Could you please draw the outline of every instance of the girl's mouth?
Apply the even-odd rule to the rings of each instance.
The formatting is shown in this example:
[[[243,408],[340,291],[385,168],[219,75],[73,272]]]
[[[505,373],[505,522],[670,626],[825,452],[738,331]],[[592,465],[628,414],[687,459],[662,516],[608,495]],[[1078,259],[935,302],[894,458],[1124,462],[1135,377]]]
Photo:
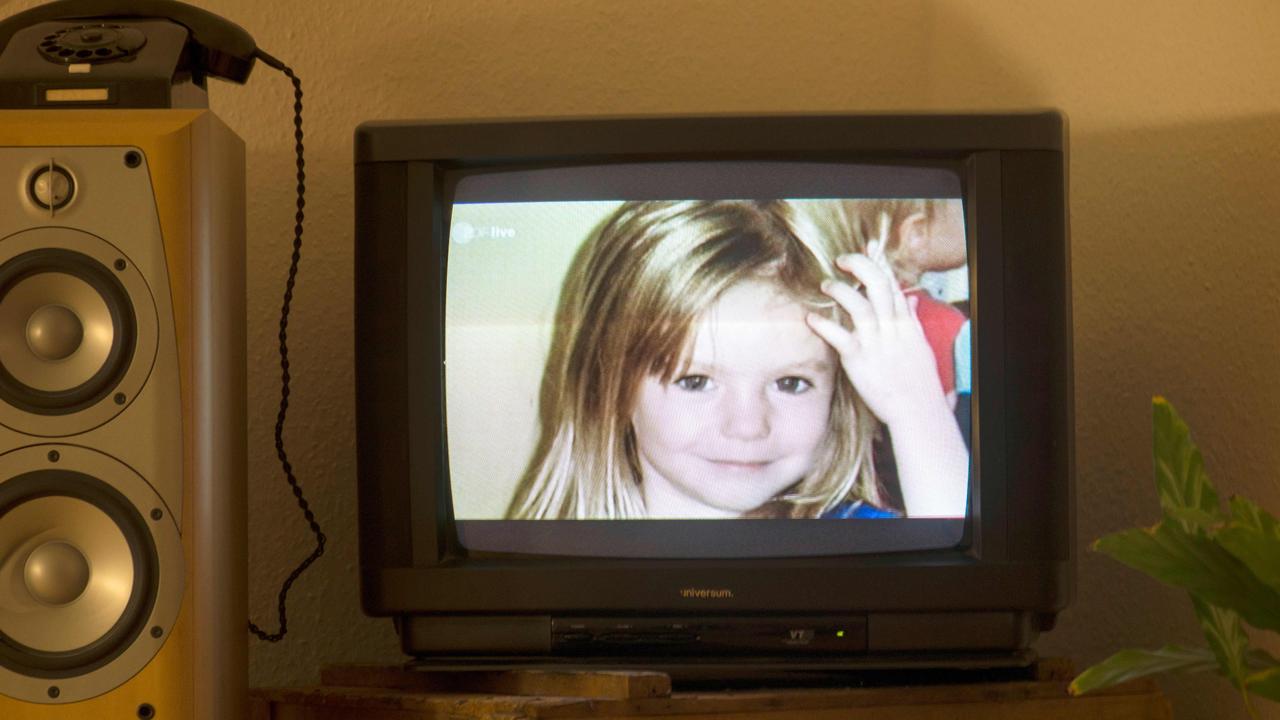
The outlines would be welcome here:
[[[770,464],[770,461],[751,461],[713,459],[709,461],[717,466],[725,469],[732,470],[748,471],[761,469]]]

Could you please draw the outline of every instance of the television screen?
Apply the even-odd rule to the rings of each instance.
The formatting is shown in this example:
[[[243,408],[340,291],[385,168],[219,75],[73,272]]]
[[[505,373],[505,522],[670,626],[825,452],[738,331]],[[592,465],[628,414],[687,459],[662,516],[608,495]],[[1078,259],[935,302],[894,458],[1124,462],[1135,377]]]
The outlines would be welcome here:
[[[626,163],[463,173],[451,197],[444,299],[444,405],[450,487],[459,543],[471,551],[583,556],[678,558],[804,557],[948,548],[964,543],[970,494],[973,379],[969,237],[960,164],[721,161]]]

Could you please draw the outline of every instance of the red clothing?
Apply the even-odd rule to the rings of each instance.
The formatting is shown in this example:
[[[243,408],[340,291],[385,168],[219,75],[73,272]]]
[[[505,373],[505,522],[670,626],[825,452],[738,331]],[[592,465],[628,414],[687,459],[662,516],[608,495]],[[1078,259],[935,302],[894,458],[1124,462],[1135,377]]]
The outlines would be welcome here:
[[[955,339],[966,320],[965,315],[952,306],[937,300],[922,289],[914,289],[904,294],[918,298],[916,312],[930,346],[934,353],[940,379],[945,393],[952,393],[955,389],[955,371],[954,348]]]

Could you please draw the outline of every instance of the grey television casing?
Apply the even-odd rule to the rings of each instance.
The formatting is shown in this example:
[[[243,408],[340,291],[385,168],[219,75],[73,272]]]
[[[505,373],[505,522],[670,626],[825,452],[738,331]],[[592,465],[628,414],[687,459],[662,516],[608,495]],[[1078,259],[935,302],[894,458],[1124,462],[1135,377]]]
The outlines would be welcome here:
[[[753,663],[812,667],[1017,664],[1029,662],[1031,643],[1069,602],[1074,585],[1073,405],[1065,118],[1057,111],[997,115],[881,114],[810,116],[733,116],[458,122],[368,122],[355,132],[355,285],[358,483],[362,604],[367,615],[394,617],[406,653],[443,665],[555,663],[733,666]],[[644,162],[699,162],[727,160],[924,165],[953,168],[960,175],[969,248],[974,367],[970,511],[961,545],[944,550],[817,557],[690,559],[572,557],[470,552],[460,544],[452,510],[444,413],[443,308],[451,200],[458,181],[469,174]],[[502,452],[503,437],[492,438],[494,452]]]

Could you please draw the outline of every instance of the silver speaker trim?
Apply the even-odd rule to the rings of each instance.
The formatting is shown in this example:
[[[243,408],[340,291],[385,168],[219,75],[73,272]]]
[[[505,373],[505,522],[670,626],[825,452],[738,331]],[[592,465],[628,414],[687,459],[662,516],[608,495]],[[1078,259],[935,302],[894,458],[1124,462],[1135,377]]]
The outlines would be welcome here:
[[[55,679],[27,676],[0,666],[0,693],[25,702],[47,704],[64,704],[90,699],[121,686],[143,669],[161,649],[175,626],[181,609],[185,585],[185,561],[181,538],[173,514],[148,482],[127,466],[106,454],[87,448],[63,444],[45,444],[22,448],[0,455],[0,478],[9,479],[35,470],[56,469],[78,472],[104,481],[123,495],[146,520],[156,546],[159,574],[156,600],[144,628],[160,628],[161,632],[158,638],[146,630],[140,633],[126,650],[102,667],[79,676]],[[163,514],[158,521],[152,515],[152,509],[160,509]],[[51,698],[49,688],[58,687],[57,698]],[[50,461],[50,451],[57,451],[58,461]]]
[[[131,259],[113,244],[91,233],[64,227],[39,227],[18,232],[0,240],[0,264],[25,253],[46,248],[65,249],[83,254],[100,263],[121,282],[133,306],[136,328],[136,347],[128,369],[116,387],[93,405],[77,412],[60,415],[44,415],[26,411],[0,401],[0,424],[19,433],[49,438],[64,437],[86,432],[102,425],[121,413],[139,393],[147,381],[156,359],[159,337],[159,329],[154,298],[145,279]],[[125,259],[124,270],[115,270],[114,265],[117,259]],[[124,402],[116,402],[116,394],[123,394]]]

